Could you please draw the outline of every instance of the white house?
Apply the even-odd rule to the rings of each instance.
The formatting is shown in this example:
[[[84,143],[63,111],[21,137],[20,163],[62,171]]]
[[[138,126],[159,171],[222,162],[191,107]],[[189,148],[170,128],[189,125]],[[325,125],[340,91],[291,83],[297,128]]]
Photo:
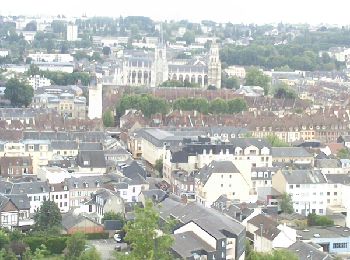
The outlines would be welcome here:
[[[65,182],[61,182],[63,183],[50,184],[50,200],[55,202],[59,208],[62,213],[65,213],[69,211],[70,194],[68,188],[68,184]]]
[[[283,170],[278,172],[272,176],[272,187],[276,190],[281,193],[286,193],[291,195],[293,203],[293,207],[295,212],[306,216],[310,213],[315,213],[319,215],[325,215],[327,206],[327,186],[328,188],[327,180],[324,175],[320,171],[316,170]]]
[[[252,186],[251,183],[250,175],[239,170],[237,168],[231,161],[212,161],[211,163],[203,167],[195,178],[195,184],[196,200],[203,205],[210,207],[221,195],[225,195],[231,199],[235,199],[239,200],[243,202],[248,202],[250,199],[250,190]]]
[[[260,214],[247,221],[247,236],[254,244],[254,250],[260,252],[269,252],[274,249],[287,248],[291,245],[296,242],[296,238],[297,234],[296,230],[289,227],[285,225],[279,225],[277,222],[262,214]]]

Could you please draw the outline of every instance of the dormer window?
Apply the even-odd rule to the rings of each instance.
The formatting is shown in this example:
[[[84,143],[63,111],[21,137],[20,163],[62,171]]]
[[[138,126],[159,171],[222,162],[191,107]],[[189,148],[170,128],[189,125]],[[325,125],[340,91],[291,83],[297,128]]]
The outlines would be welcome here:
[[[68,188],[65,184],[64,189],[66,192],[68,189]]]
[[[78,183],[76,181],[74,184],[74,188],[78,188]]]
[[[96,181],[96,187],[100,187],[100,182],[98,181]]]
[[[53,192],[55,190],[53,185],[52,187],[51,185],[51,191]]]
[[[84,166],[88,166],[89,165],[89,161],[84,161],[83,164]]]
[[[88,183],[85,182],[84,184],[86,189],[87,188],[89,187]]]

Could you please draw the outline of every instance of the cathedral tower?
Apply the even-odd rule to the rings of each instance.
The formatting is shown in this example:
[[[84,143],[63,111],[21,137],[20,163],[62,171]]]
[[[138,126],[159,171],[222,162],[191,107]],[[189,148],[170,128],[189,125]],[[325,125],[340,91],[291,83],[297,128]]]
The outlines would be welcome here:
[[[221,88],[221,64],[219,56],[219,47],[217,43],[212,43],[211,46],[209,54],[208,71],[208,86],[212,85],[216,87],[217,89]]]

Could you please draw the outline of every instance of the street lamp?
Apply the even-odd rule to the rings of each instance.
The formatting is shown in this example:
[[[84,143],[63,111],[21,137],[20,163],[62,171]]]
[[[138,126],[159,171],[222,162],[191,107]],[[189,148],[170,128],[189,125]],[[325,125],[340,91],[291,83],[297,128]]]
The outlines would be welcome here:
[[[260,244],[261,242],[260,246],[261,252],[263,251],[262,242],[262,237],[263,229],[263,225],[261,222],[260,227]]]

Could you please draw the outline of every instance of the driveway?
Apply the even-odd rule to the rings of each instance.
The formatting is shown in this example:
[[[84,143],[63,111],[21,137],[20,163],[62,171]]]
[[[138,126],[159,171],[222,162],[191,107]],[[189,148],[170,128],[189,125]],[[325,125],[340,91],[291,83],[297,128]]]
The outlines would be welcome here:
[[[95,247],[96,249],[101,255],[102,260],[116,259],[114,257],[114,255],[116,245],[120,245],[123,247],[121,248],[126,248],[126,244],[124,243],[118,243],[113,239],[103,239],[99,240],[91,240],[87,243]]]

